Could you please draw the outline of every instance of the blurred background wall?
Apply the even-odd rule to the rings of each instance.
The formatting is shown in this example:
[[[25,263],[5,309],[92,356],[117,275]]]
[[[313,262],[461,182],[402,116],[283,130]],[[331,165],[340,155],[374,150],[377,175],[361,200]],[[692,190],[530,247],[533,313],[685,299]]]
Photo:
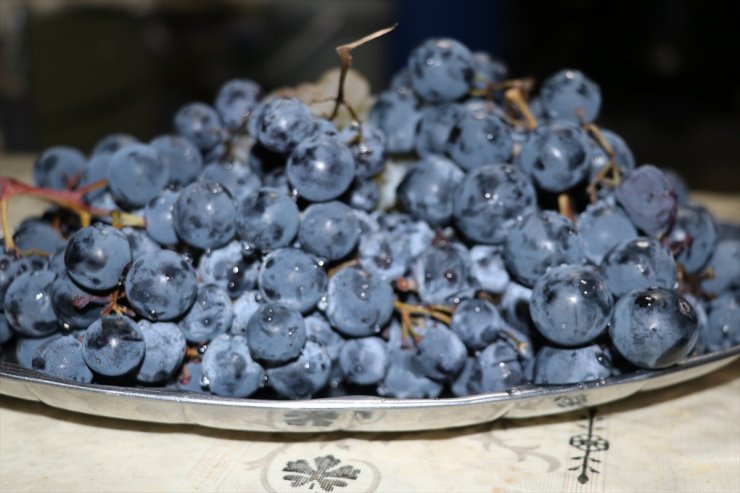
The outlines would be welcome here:
[[[0,152],[35,152],[53,144],[68,144],[87,151],[104,134],[122,130],[143,139],[171,130],[171,116],[179,105],[191,100],[211,101],[220,84],[232,77],[251,77],[268,89],[314,79],[337,63],[334,47],[397,21],[397,31],[355,52],[355,67],[369,79],[373,92],[381,91],[415,45],[429,36],[453,36],[475,50],[486,50],[505,61],[515,76],[533,76],[540,80],[562,67],[580,68],[600,84],[604,100],[599,123],[623,135],[639,162],[650,162],[679,170],[693,188],[740,191],[740,36],[738,3],[698,2],[688,0],[644,2],[601,2],[581,0],[542,1],[360,0],[0,0]]]

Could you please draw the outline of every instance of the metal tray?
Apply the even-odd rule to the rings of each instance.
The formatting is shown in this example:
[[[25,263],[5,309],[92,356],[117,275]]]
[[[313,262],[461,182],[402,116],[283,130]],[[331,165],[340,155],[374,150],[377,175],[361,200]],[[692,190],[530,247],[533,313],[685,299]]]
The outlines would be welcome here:
[[[450,428],[487,422],[502,418],[527,418],[555,414],[623,399],[641,391],[648,391],[684,382],[716,370],[740,358],[740,345],[726,350],[690,358],[675,366],[657,371],[640,371],[604,380],[575,385],[542,386],[526,385],[507,391],[460,398],[447,398],[428,400],[414,399],[402,400],[363,396],[292,401],[224,398],[210,395],[145,388],[132,388],[73,383],[21,368],[14,364],[0,362],[0,394],[35,401],[66,410],[114,418],[172,424],[192,424],[215,428],[267,432],[308,432],[338,430],[391,432]]]

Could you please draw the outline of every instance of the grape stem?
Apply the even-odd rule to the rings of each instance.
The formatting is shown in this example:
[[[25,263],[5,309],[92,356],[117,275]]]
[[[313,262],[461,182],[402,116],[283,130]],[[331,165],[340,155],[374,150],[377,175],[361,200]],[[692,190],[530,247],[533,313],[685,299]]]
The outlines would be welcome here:
[[[433,318],[449,326],[451,323],[451,316],[454,311],[454,308],[442,305],[431,305],[425,306],[406,303],[399,300],[394,300],[394,309],[399,313],[401,319],[402,337],[404,341],[411,337],[416,342],[420,341],[420,337],[414,330],[415,321],[414,316],[423,316]]]
[[[102,311],[102,316],[108,316],[112,312],[118,315],[125,315],[129,317],[134,317],[135,315],[134,310],[119,303],[120,300],[126,297],[125,292],[120,287],[117,288],[107,297],[108,301]]]
[[[615,153],[612,147],[604,137],[601,131],[597,125],[593,123],[588,123],[583,126],[596,142],[604,151],[607,155],[608,159],[608,163],[599,170],[587,188],[592,204],[598,200],[598,188],[604,186],[611,188],[615,188],[621,180],[621,172],[616,163]]]
[[[562,193],[558,195],[558,207],[560,214],[566,217],[570,220],[574,222],[576,218],[572,201],[571,197],[567,193]]]
[[[519,121],[519,123],[524,125],[524,127],[530,130],[535,129],[538,124],[536,119],[530,109],[525,97],[526,88],[521,84],[515,84],[505,90],[504,95],[505,100],[510,108],[516,111],[524,121]]]
[[[108,180],[101,180],[74,190],[60,190],[44,187],[32,186],[9,177],[0,177],[0,218],[6,251],[17,251],[12,236],[8,216],[9,201],[13,196],[20,195],[35,197],[75,212],[80,219],[82,227],[90,226],[91,217],[111,217],[114,227],[132,226],[143,227],[145,223],[143,218],[126,212],[97,208],[85,203],[83,198],[86,193],[106,186]]]
[[[335,105],[329,119],[333,120],[337,117],[340,107],[344,106],[350,114],[354,124],[359,124],[359,119],[356,113],[349,103],[345,100],[345,85],[347,73],[351,67],[352,61],[351,51],[356,48],[365,44],[393,31],[398,24],[397,23],[392,26],[376,31],[364,37],[347,44],[336,47],[336,51],[340,59],[340,75],[338,85],[337,95],[334,101]]]

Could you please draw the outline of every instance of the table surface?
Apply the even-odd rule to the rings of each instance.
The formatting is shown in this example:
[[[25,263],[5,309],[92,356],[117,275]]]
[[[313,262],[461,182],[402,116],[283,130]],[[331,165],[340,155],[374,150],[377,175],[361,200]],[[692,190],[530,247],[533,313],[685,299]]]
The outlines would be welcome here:
[[[640,394],[591,410],[582,410],[545,418],[500,421],[464,428],[441,431],[388,434],[374,433],[283,434],[238,432],[183,425],[164,425],[111,419],[68,412],[37,403],[0,396],[0,492],[45,492],[224,491],[347,492],[450,491],[473,492],[559,491],[590,492],[739,492],[740,484],[740,360],[711,374],[670,388]],[[699,192],[692,197],[725,219],[740,220],[740,194],[722,196]],[[0,174],[28,181],[30,174],[29,157],[0,156]],[[15,225],[23,216],[41,210],[41,204],[25,199],[13,199],[10,222]]]

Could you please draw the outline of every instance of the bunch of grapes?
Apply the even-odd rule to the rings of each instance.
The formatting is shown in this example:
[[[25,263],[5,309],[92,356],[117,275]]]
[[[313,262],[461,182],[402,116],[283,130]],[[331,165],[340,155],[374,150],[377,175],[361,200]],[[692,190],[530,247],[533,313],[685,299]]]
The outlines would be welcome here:
[[[601,105],[600,87],[578,70],[561,70],[544,81],[535,96],[533,80],[510,78],[505,64],[449,38],[422,42],[364,117],[344,100],[342,83],[332,116],[314,115],[312,105],[284,93],[265,94],[256,82],[241,79],[225,82],[212,103],[187,103],[174,116],[173,132],[144,143],[125,133],[105,136],[87,156],[69,146],[46,149],[34,164],[35,188],[3,178],[0,194],[3,216],[12,194],[27,193],[45,197],[56,204],[42,217],[25,220],[12,236],[4,219],[5,249],[0,258],[0,341],[5,359],[62,379],[118,385],[157,386],[226,396],[299,399],[357,394],[402,398],[431,398],[501,391],[527,383],[564,384],[596,380],[639,369],[665,368],[693,355],[740,345],[740,240],[722,237],[710,212],[690,202],[685,186],[675,174],[651,165],[638,166],[623,138],[595,124]],[[334,118],[344,105],[353,123],[337,127]],[[395,203],[380,200],[390,188]]]

